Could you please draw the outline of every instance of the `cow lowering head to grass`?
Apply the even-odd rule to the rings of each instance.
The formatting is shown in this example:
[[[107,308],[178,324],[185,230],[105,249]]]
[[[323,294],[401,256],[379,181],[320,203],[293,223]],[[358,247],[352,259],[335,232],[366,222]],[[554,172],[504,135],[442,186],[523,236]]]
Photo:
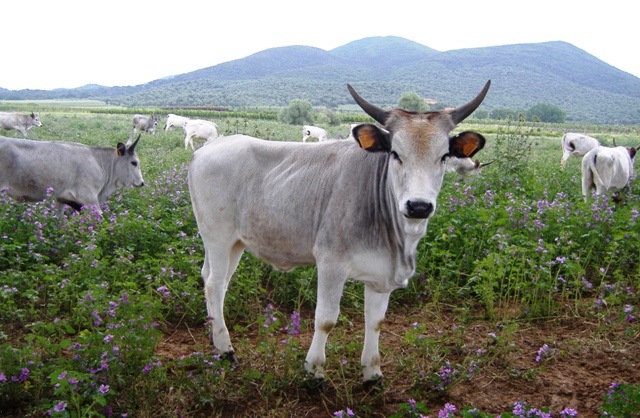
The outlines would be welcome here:
[[[305,369],[319,379],[324,377],[325,347],[329,333],[336,324],[344,284],[348,278],[365,283],[365,336],[361,361],[365,383],[371,383],[382,377],[378,340],[391,292],[406,287],[416,268],[416,250],[436,209],[436,204],[449,159],[473,157],[486,143],[480,134],[468,131],[451,137],[449,133],[481,104],[490,86],[488,81],[476,98],[458,108],[427,112],[409,112],[402,110],[384,110],[366,101],[349,85],[348,90],[359,106],[385,129],[372,124],[361,124],[353,129],[354,140],[317,142],[313,143],[267,141],[243,135],[225,136],[194,152],[188,171],[188,181],[194,212],[205,249],[202,271],[208,315],[211,319],[211,334],[216,350],[237,362],[223,314],[225,292],[245,249],[282,272],[299,266],[317,264],[318,286],[314,336],[306,358]]]
[[[617,147],[597,147],[592,149],[584,155],[582,162],[582,191],[585,201],[588,201],[591,194],[591,190],[595,189],[598,195],[622,189],[630,182],[634,174],[634,164],[635,156],[640,147],[635,148],[633,147],[615,146]]]
[[[563,169],[566,165],[567,161],[570,156],[578,157],[582,157],[593,148],[600,146],[600,142],[596,139],[582,134],[572,133],[568,133],[563,136],[561,141],[563,152],[561,160],[561,166]]]

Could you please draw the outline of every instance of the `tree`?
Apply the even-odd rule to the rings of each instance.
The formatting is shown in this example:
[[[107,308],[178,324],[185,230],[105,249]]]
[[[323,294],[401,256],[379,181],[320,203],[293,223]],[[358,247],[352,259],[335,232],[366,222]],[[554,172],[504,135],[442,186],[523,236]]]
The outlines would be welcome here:
[[[330,109],[326,109],[320,113],[316,119],[316,123],[319,125],[324,125],[337,126],[342,123],[342,116],[338,113]]]
[[[527,120],[534,121],[536,117],[542,122],[560,123],[564,123],[566,119],[566,112],[562,109],[554,105],[545,103],[539,103],[530,108],[526,113]]]
[[[408,111],[425,111],[429,110],[429,107],[421,96],[414,92],[404,92],[399,100],[398,105],[399,108]]]
[[[313,109],[311,104],[308,100],[295,99],[290,102],[288,107],[284,108],[279,112],[278,119],[281,122],[293,125],[314,124]]]

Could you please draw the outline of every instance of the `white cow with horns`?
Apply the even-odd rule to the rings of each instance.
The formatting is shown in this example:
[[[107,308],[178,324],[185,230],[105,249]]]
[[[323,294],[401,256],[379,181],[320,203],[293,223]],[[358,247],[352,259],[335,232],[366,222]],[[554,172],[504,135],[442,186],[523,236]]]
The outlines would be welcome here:
[[[314,336],[306,358],[305,369],[319,379],[324,377],[325,347],[329,333],[336,324],[344,285],[348,277],[365,283],[365,337],[361,359],[365,384],[372,384],[382,377],[378,340],[391,292],[406,287],[415,270],[417,244],[425,234],[428,222],[435,212],[437,198],[442,186],[448,158],[470,158],[483,148],[485,140],[480,134],[468,131],[449,137],[450,132],[481,104],[490,86],[489,80],[476,98],[461,107],[430,112],[408,112],[401,110],[384,110],[366,101],[349,84],[347,88],[359,106],[388,132],[372,124],[361,124],[353,130],[355,141],[331,141],[312,143],[268,141],[242,135],[221,138],[195,152],[189,165],[188,180],[194,212],[205,250],[202,272],[208,316],[211,320],[211,335],[216,349],[228,359],[237,362],[223,314],[225,293],[245,249],[283,272],[299,266],[317,264],[318,286]]]
[[[48,188],[52,188],[58,211],[63,212],[66,204],[79,211],[82,206],[97,206],[97,211],[101,213],[99,206],[107,200],[118,188],[129,186],[143,187],[144,183],[137,154],[135,150],[140,136],[131,144],[118,143],[116,148],[88,146],[79,143],[58,141],[35,141],[0,137],[0,191],[7,190],[9,196],[17,200],[32,201],[40,201],[46,198]]]
[[[614,147],[598,147],[594,148],[585,154],[582,161],[582,192],[587,202],[591,194],[591,189],[595,188],[596,194],[600,195],[609,191],[614,191],[624,188],[630,181],[634,173],[634,158],[637,152],[640,148],[618,146]]]
[[[561,142],[563,151],[563,154],[561,160],[561,165],[563,169],[566,165],[567,161],[570,156],[579,157],[583,157],[588,152],[594,148],[600,146],[600,142],[596,139],[583,134],[573,133],[566,133],[562,138]]]

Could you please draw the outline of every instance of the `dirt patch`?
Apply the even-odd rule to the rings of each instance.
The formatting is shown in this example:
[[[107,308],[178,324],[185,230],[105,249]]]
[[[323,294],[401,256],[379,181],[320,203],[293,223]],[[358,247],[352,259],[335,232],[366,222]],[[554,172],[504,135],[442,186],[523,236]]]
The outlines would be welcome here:
[[[350,376],[346,384],[352,386],[353,405],[371,401],[377,416],[389,416],[399,411],[400,405],[412,398],[427,404],[432,418],[448,403],[461,407],[472,406],[494,415],[511,411],[515,402],[523,402],[535,408],[550,408],[555,417],[565,408],[577,409],[580,417],[600,417],[604,394],[613,382],[640,383],[640,348],[637,342],[639,333],[629,327],[617,329],[613,326],[597,324],[581,318],[568,318],[506,324],[475,320],[457,326],[452,315],[415,312],[388,313],[380,338],[385,387],[381,394],[373,397],[361,389],[358,376]],[[397,373],[408,356],[417,356],[405,336],[416,323],[425,323],[425,317],[430,317],[424,336],[448,346],[445,359],[453,364],[462,364],[471,354],[482,350],[490,355],[469,378],[460,379],[444,391],[438,392],[426,387],[421,388],[415,371]],[[297,386],[284,389],[277,408],[259,397],[249,397],[225,408],[229,416],[275,416],[326,417],[350,405],[344,405],[344,396],[335,392],[342,389],[334,387],[326,393],[312,393]],[[185,356],[211,346],[205,333],[181,326],[167,333],[157,346],[157,355],[168,360]],[[363,324],[353,320],[352,325],[340,323],[343,334],[336,338],[361,340]],[[243,368],[262,368],[264,358],[244,352],[239,354]],[[296,337],[304,351],[308,348],[312,334],[309,329]],[[232,340],[259,341],[257,334],[232,334]],[[539,351],[546,343],[550,353],[540,362],[535,361]],[[443,333],[451,332],[452,327],[459,328],[454,338],[442,339]],[[415,367],[424,367],[425,361],[414,361]]]

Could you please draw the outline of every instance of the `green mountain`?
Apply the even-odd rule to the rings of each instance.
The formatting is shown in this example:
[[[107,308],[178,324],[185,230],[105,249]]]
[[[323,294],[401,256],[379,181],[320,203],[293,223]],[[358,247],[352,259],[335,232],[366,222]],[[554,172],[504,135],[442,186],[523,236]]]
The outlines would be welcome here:
[[[412,91],[436,101],[438,106],[455,106],[464,103],[476,94],[488,79],[492,79],[492,87],[482,107],[487,110],[506,108],[521,111],[540,103],[554,104],[565,110],[569,120],[593,123],[640,124],[640,78],[622,71],[570,44],[558,41],[533,44],[518,44],[440,52],[404,38],[394,37],[371,37],[351,42],[329,51],[307,46],[292,46],[268,49],[243,58],[188,73],[168,77],[137,86],[109,87],[90,85],[75,89],[9,91],[0,88],[0,99],[91,98],[127,106],[192,107],[210,106],[233,108],[279,107],[288,105],[292,99],[307,99],[314,105],[333,108],[356,109],[345,85],[350,82],[367,100],[382,106],[395,106],[402,93]]]

